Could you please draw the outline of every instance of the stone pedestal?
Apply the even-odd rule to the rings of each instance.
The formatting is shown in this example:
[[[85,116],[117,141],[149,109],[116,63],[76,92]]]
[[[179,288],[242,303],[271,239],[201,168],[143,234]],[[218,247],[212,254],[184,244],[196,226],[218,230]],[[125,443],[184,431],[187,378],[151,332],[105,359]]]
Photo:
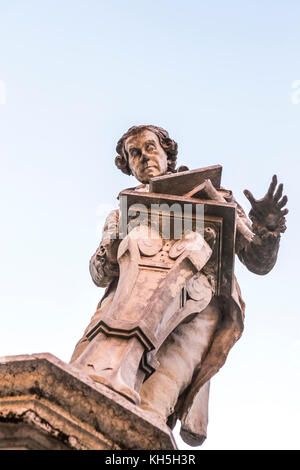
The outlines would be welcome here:
[[[72,366],[61,361],[50,353],[40,354],[0,357],[0,449],[24,449],[37,450],[41,449],[60,450],[157,450],[161,449],[173,450],[177,448],[172,434],[168,426],[153,416],[145,412],[114,391],[82,375]]]

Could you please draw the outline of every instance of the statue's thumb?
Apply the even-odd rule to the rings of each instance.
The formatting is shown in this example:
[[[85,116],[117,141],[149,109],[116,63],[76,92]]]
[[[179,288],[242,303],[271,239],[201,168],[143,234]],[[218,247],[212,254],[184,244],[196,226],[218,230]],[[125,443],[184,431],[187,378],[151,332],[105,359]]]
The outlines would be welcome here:
[[[254,202],[255,204],[255,200],[253,196],[250,191],[246,190],[244,190],[244,194],[251,204],[253,205]]]

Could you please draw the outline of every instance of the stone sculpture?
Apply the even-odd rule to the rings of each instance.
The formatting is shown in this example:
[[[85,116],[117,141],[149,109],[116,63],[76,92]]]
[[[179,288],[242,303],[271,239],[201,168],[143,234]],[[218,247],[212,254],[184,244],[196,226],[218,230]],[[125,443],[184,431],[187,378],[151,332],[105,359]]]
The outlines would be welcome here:
[[[211,175],[193,189],[189,188],[179,194],[179,184],[176,175],[183,174],[187,182],[199,175],[183,166],[176,171],[177,145],[164,129],[151,125],[131,127],[118,142],[115,163],[126,175],[133,174],[142,185],[120,193],[121,208],[108,215],[103,232],[103,238],[90,263],[91,276],[97,286],[107,288],[81,340],[77,344],[70,362],[96,381],[106,385],[124,396],[148,413],[152,413],[173,428],[177,420],[181,419],[181,436],[190,445],[199,445],[205,440],[208,417],[208,399],[210,378],[222,367],[230,350],[242,333],[245,306],[233,270],[233,261],[235,253],[251,272],[262,275],[268,273],[276,263],[281,233],[286,230],[285,221],[287,197],[283,195],[283,184],[277,185],[277,179],[274,175],[266,195],[257,201],[247,189],[244,193],[252,205],[248,218],[230,192],[218,186],[213,177],[219,174],[220,166],[210,167],[205,174]],[[183,204],[188,202],[193,208],[203,206],[203,232],[193,229],[181,232],[182,237],[175,237],[173,232],[164,238],[160,227],[149,226],[149,218],[136,217],[122,209],[122,199],[145,204],[147,217],[153,201]],[[167,183],[170,193],[159,194],[153,189],[159,178],[170,175]],[[123,237],[120,232],[125,215],[130,229]]]

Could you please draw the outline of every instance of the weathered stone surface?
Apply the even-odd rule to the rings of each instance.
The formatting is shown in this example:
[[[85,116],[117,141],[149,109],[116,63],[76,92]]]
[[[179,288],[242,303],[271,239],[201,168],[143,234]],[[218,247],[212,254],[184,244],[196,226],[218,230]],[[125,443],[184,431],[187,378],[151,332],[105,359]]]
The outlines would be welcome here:
[[[177,449],[172,433],[166,425],[140,409],[115,392],[81,374],[73,367],[64,363],[50,353],[4,357],[0,358],[0,448],[5,449],[87,449],[91,450],[126,449]]]
[[[242,333],[245,307],[234,272],[235,253],[249,270],[258,274],[267,274],[276,263],[281,234],[286,230],[285,220],[287,197],[283,195],[283,186],[274,175],[266,195],[256,200],[248,190],[244,192],[252,207],[248,218],[229,190],[220,187],[222,166],[218,165],[189,171],[187,167],[176,169],[177,145],[165,130],[156,126],[137,126],[129,129],[118,142],[115,163],[127,175],[133,174],[142,185],[120,192],[120,207],[107,217],[101,242],[90,262],[90,272],[95,285],[107,288],[89,325],[75,348],[69,366],[49,354],[4,358],[0,364],[0,444],[3,448],[116,449],[175,449],[170,428],[180,419],[182,439],[191,446],[201,445],[205,438],[208,419],[209,381],[224,364],[231,349]]]
[[[177,420],[181,420],[181,436],[186,443],[196,446],[205,440],[208,417],[209,381],[224,364],[230,351],[243,332],[245,306],[234,272],[235,253],[252,273],[267,274],[276,263],[281,234],[286,230],[285,220],[287,196],[283,196],[283,184],[278,185],[275,175],[263,199],[255,199],[249,191],[244,192],[252,207],[248,218],[242,208],[235,200],[231,191],[221,187],[221,166],[217,165],[195,170],[180,167],[176,169],[178,143],[171,139],[167,131],[157,126],[132,126],[117,142],[115,164],[125,174],[134,176],[142,185],[119,192],[120,207],[110,213],[106,220],[100,244],[90,262],[90,272],[95,285],[107,288],[89,325],[75,348],[71,361],[84,374],[116,391],[172,427]],[[147,232],[151,228],[145,240],[141,227]],[[168,231],[163,227],[168,220]]]

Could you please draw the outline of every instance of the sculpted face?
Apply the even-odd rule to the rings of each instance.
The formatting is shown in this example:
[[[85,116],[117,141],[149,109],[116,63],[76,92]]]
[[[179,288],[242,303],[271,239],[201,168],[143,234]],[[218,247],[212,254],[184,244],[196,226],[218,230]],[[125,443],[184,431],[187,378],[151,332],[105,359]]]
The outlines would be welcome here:
[[[148,130],[145,130],[137,134],[129,137],[125,140],[125,148],[128,154],[128,163],[133,175],[142,183],[148,183],[151,177],[160,176],[166,173],[168,164],[167,163],[167,155],[162,147],[156,134]]]

